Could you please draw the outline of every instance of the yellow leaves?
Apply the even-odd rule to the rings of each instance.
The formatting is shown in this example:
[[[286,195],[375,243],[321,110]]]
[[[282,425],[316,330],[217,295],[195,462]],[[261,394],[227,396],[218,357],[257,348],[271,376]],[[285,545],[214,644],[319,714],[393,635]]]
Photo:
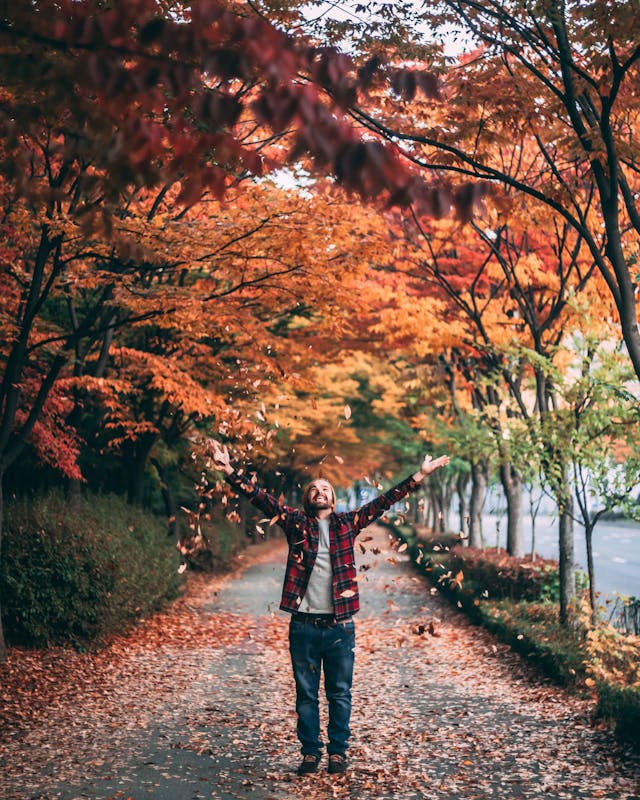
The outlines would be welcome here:
[[[588,632],[586,639],[587,649],[589,656],[587,667],[589,675],[588,680],[593,682],[586,685],[593,686],[599,679],[620,686],[632,686],[640,688],[640,636],[623,635],[608,623],[600,622],[596,628]]]

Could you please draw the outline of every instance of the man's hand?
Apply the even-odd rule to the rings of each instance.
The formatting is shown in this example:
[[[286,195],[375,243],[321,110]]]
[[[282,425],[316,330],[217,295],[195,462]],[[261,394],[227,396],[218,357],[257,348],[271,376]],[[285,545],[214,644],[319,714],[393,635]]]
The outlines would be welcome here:
[[[206,443],[206,453],[212,458],[214,463],[217,468],[229,475],[234,471],[230,461],[230,456],[226,445],[221,445],[216,439],[208,439]]]
[[[419,471],[413,475],[414,480],[420,482],[428,475],[440,468],[449,464],[450,460],[450,457],[446,455],[441,456],[436,459],[432,459],[431,455],[427,455],[424,459]]]

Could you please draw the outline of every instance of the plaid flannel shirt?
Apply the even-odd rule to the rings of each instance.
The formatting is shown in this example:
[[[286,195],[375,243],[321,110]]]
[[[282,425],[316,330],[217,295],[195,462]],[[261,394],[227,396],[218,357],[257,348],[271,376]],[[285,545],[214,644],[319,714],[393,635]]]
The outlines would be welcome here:
[[[289,549],[280,608],[290,613],[298,611],[306,590],[317,555],[319,534],[317,518],[309,516],[299,509],[287,506],[251,482],[246,475],[234,472],[225,479],[235,489],[243,494],[274,523],[282,528],[287,538]],[[421,484],[410,477],[355,511],[340,513],[332,512],[329,519],[330,543],[330,557],[333,575],[333,600],[335,616],[338,621],[349,618],[359,610],[359,598],[354,549],[355,538],[365,527],[378,518],[393,505],[411,492],[416,490]]]

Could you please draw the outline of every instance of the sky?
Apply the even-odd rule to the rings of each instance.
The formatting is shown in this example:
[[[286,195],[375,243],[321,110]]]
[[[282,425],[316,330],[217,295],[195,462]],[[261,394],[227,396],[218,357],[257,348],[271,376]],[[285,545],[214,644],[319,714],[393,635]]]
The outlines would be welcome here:
[[[328,17],[341,21],[350,20],[361,21],[367,17],[361,12],[356,14],[355,7],[364,3],[353,0],[347,0],[343,2],[324,2],[319,5],[310,6],[307,13],[309,19],[313,20],[322,17]],[[436,37],[433,30],[430,26],[425,25],[422,29],[426,41],[436,39],[442,41],[445,56],[453,59],[466,50],[471,49],[471,45],[468,39],[454,35],[453,30],[444,30]],[[418,11],[427,4],[417,0],[413,4]],[[393,0],[389,0],[386,5],[394,6]]]

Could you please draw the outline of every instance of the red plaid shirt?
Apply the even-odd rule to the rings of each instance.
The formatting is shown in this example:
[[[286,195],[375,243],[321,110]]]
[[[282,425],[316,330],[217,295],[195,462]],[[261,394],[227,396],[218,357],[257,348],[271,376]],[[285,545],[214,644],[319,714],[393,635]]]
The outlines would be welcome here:
[[[287,506],[251,482],[246,475],[240,475],[234,472],[226,479],[230,485],[249,498],[252,504],[258,508],[285,532],[289,546],[289,550],[280,608],[288,612],[296,612],[301,605],[317,555],[319,537],[318,520],[297,509]],[[359,610],[359,598],[354,549],[355,539],[362,529],[378,518],[393,505],[422,484],[410,477],[355,511],[340,513],[332,512],[329,519],[330,543],[330,557],[333,575],[333,600],[335,615],[338,621],[349,618]]]

